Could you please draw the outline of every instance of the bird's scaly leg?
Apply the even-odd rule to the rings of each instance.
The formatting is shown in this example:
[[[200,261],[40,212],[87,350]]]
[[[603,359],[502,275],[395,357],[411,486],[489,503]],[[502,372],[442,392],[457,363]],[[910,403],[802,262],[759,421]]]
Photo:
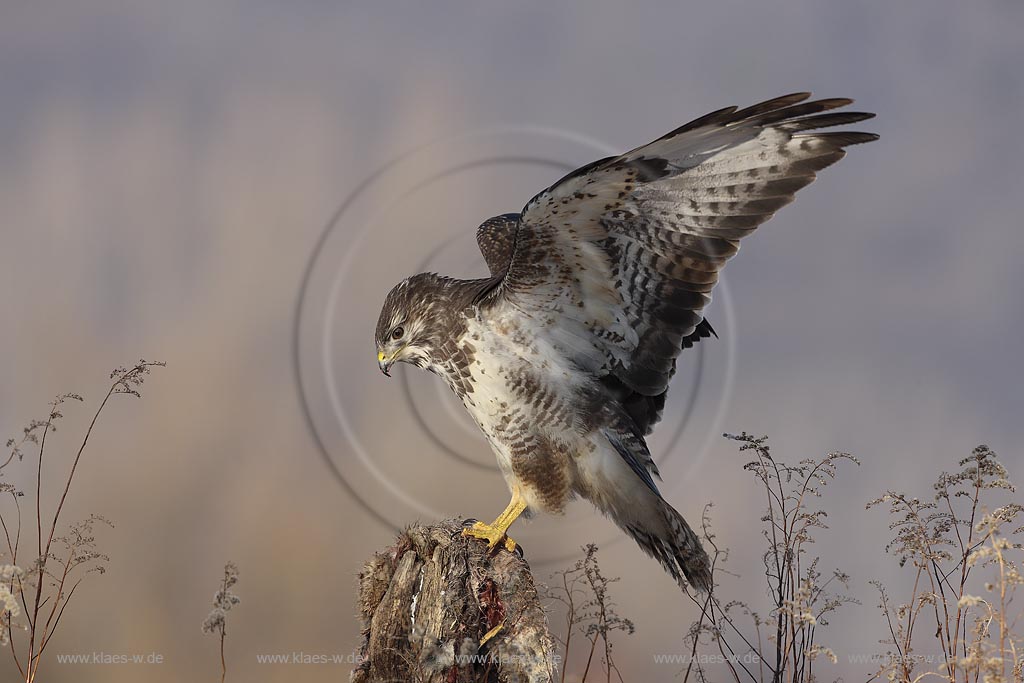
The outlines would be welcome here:
[[[501,543],[507,551],[514,552],[516,548],[516,542],[507,536],[507,531],[510,526],[520,515],[526,509],[527,505],[518,486],[513,486],[511,500],[506,508],[493,523],[487,524],[477,521],[470,527],[463,530],[463,535],[488,540],[488,550],[492,551]]]

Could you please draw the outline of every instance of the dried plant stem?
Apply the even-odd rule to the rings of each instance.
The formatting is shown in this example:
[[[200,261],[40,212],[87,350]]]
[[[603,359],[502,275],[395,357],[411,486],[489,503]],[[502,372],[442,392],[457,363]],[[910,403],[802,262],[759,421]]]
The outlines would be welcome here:
[[[568,662],[569,657],[571,640],[574,630],[574,620],[576,616],[575,592],[570,588],[566,573],[562,573],[561,578],[565,595],[565,603],[567,607],[566,618],[566,635],[563,644],[565,661]],[[565,683],[565,679],[567,671],[567,667],[563,665],[560,677],[561,683]]]
[[[815,658],[822,653],[835,657],[829,649],[816,644],[817,624],[826,622],[822,617],[853,598],[831,593],[833,581],[847,584],[848,576],[838,571],[823,581],[817,567],[819,559],[805,557],[816,529],[825,529],[825,511],[809,508],[810,501],[821,496],[821,489],[835,477],[838,462],[844,460],[857,461],[845,453],[833,453],[817,460],[804,460],[792,467],[772,458],[765,437],[756,438],[745,434],[727,437],[742,442],[741,451],[753,450],[757,459],[744,466],[757,478],[766,503],[762,533],[768,547],[762,557],[770,608],[767,618],[763,619],[740,601],[720,602],[718,590],[702,602],[692,595],[688,596],[700,610],[700,617],[691,627],[686,637],[691,660],[684,673],[684,682],[694,676],[701,682],[709,680],[701,662],[696,660],[704,639],[709,640],[732,679],[737,682],[804,683],[815,679]],[[722,566],[729,554],[718,547],[710,530],[709,505],[702,519],[705,546],[712,550],[712,572],[716,577],[725,572]],[[755,639],[748,638],[735,622],[733,610],[742,610],[753,619]],[[756,657],[757,667],[748,666],[742,654]]]
[[[31,683],[35,679],[43,650],[48,639],[46,629],[50,622],[42,630],[39,649],[35,648],[38,620],[44,584],[44,574],[58,523],[79,463],[97,421],[110,398],[124,379],[119,378],[110,387],[92,418],[77,452],[69,472],[50,527],[45,547],[42,547],[42,525],[41,496],[42,464],[46,438],[53,418],[52,410],[47,422],[48,429],[44,429],[39,453],[36,484],[37,540],[39,547],[39,578],[37,582],[31,621],[32,625],[29,638],[28,658],[29,668],[26,679],[27,683]],[[59,603],[70,560],[65,566],[65,572],[59,585],[57,595],[54,601],[54,610]]]
[[[24,662],[19,656],[14,641],[13,614],[7,611],[5,629],[14,662],[26,683],[36,680],[43,654],[81,580],[77,580],[68,588],[74,569],[84,564],[104,561],[106,557],[95,552],[92,547],[91,525],[95,520],[106,521],[96,515],[71,527],[70,537],[58,537],[57,530],[78,468],[100,416],[114,394],[139,395],[138,388],[152,367],[165,364],[141,361],[132,368],[117,368],[110,376],[113,381],[92,417],[65,478],[52,518],[45,521],[42,501],[43,481],[43,464],[48,452],[48,434],[56,429],[56,421],[63,417],[58,408],[68,399],[83,401],[78,394],[61,394],[51,402],[46,420],[33,420],[24,431],[24,437],[16,444],[12,439],[7,445],[13,447],[9,456],[0,466],[0,471],[11,463],[16,455],[20,461],[24,454],[21,448],[27,441],[38,445],[34,472],[36,544],[37,556],[31,569],[24,572],[18,568],[22,520],[19,494],[11,485],[2,484],[0,491],[11,494],[16,512],[16,525],[13,531],[2,514],[0,520],[12,565],[15,569],[5,587],[20,598],[22,614],[27,625],[27,645]],[[55,540],[64,545],[67,553],[63,560],[53,553]],[[60,563],[62,570],[58,575],[48,571],[53,562]],[[55,594],[48,595],[48,579],[53,579]],[[87,571],[101,571],[103,567],[93,564]]]
[[[1016,653],[1020,637],[1013,634],[1015,619],[1009,612],[1015,588],[1023,583],[1018,565],[1007,553],[1022,549],[1001,531],[1024,510],[1024,506],[1010,502],[987,512],[991,490],[1014,492],[1006,471],[987,446],[978,446],[971,456],[960,461],[961,470],[952,474],[943,472],[934,486],[934,501],[926,501],[891,491],[869,503],[869,507],[887,502],[891,517],[890,528],[897,533],[887,549],[899,557],[901,565],[912,563],[915,577],[908,602],[892,606],[882,585],[873,581],[881,596],[881,607],[899,661],[883,664],[871,681],[884,677],[904,683],[911,683],[932,675],[955,683],[971,681],[1011,681],[1024,680],[1024,663]],[[936,669],[919,669],[914,649],[931,638],[942,656],[942,665]],[[990,598],[969,594],[971,568],[980,564],[994,569],[994,578],[983,585]],[[920,618],[930,616],[935,621],[918,625]],[[949,578],[959,572],[959,580],[956,585]],[[1024,528],[1018,528],[1007,535],[1021,534]],[[954,506],[954,498],[967,500]],[[999,628],[998,638],[991,629]]]
[[[226,634],[223,629],[220,634],[220,655],[222,670],[221,683],[225,683],[226,675],[225,641]]]
[[[225,649],[227,613],[236,605],[240,603],[240,598],[231,590],[238,582],[238,568],[233,562],[229,562],[225,565],[219,589],[214,595],[213,608],[202,623],[202,631],[206,633],[215,633],[219,635],[219,648],[221,664],[221,681],[224,683],[226,676],[226,664]]]

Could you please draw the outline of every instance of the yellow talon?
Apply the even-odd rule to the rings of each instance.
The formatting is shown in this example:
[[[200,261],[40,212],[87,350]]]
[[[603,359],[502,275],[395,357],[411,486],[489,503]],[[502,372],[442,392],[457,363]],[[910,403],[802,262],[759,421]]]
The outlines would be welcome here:
[[[462,535],[482,539],[488,542],[487,546],[488,552],[493,551],[500,543],[509,552],[514,552],[517,546],[516,542],[512,539],[501,529],[496,526],[483,523],[478,521],[470,527],[463,529]]]
[[[498,624],[498,625],[489,630],[481,639],[479,645],[482,646],[496,636],[503,628],[503,624]]]
[[[507,536],[507,531],[510,526],[527,507],[518,486],[513,486],[511,501],[507,507],[492,524],[477,522],[462,531],[462,535],[488,540],[488,551],[493,551],[500,543],[508,552],[514,552],[517,546],[516,542]]]

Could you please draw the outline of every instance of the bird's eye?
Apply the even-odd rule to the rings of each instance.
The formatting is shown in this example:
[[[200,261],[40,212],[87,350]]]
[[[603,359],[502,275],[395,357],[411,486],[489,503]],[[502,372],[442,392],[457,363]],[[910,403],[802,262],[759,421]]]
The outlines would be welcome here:
[[[404,328],[400,326],[393,330],[391,335],[394,340],[400,340],[404,335]]]

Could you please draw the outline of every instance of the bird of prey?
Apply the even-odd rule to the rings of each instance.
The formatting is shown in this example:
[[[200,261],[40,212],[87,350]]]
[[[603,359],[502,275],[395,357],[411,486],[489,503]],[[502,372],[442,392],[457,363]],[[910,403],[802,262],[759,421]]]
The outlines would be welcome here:
[[[577,495],[590,501],[659,562],[684,590],[688,583],[705,592],[712,589],[711,565],[696,533],[661,494],[655,481],[660,475],[645,440],[661,416],[679,352],[715,332],[702,315],[724,264],[737,252],[741,241],[787,203],[823,169],[845,156],[845,147],[878,139],[873,133],[820,131],[872,118],[871,113],[830,111],[853,103],[848,99],[809,100],[809,92],[775,98],[744,109],[730,107],[710,113],[623,155],[602,159],[575,170],[532,198],[520,213],[490,218],[477,229],[477,241],[491,275],[466,281],[425,272],[408,278],[388,292],[375,332],[378,365],[386,375],[395,362],[405,362],[440,375],[460,399],[489,441],[512,495],[509,505],[492,524],[477,522],[464,533],[487,541],[489,549],[516,549],[506,530],[523,511],[558,513]]]

